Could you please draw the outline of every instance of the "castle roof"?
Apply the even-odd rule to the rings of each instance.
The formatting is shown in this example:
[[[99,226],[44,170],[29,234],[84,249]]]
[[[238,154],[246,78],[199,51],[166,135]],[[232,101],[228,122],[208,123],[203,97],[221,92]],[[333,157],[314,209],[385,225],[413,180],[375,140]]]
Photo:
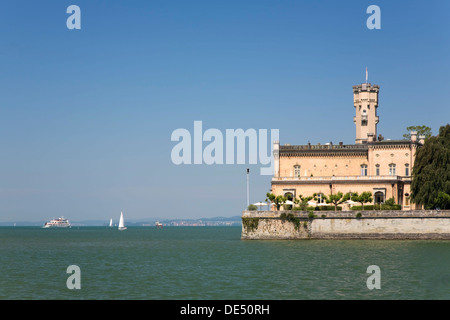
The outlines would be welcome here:
[[[420,145],[420,143],[407,140],[385,140],[381,141],[375,141],[362,144],[349,144],[345,145],[341,143],[336,145],[329,143],[322,145],[321,144],[313,145],[309,143],[306,145],[280,145],[279,150],[280,156],[322,156],[326,155],[333,156],[364,156],[368,154],[369,148],[402,148],[409,147],[413,144]]]

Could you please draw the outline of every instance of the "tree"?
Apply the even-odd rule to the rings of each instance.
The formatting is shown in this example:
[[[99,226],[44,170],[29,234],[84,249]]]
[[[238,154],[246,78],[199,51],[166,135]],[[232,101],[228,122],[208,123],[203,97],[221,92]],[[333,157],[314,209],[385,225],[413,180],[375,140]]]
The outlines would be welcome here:
[[[337,211],[337,206],[350,199],[350,193],[346,193],[345,195],[341,192],[336,193],[338,194],[332,194],[327,197],[326,200],[327,203],[332,203],[335,207],[335,211]]]
[[[362,210],[364,210],[364,203],[369,203],[373,201],[371,192],[366,191],[366,192],[361,193],[361,195],[358,195],[358,193],[353,193],[351,196],[351,200],[357,202],[361,203],[362,207]]]
[[[450,195],[444,192],[440,191],[438,194],[438,196],[435,200],[435,207],[441,209],[450,209]]]
[[[299,195],[299,198],[294,199],[294,203],[299,205],[300,210],[306,210],[308,206],[308,201],[309,201],[313,198],[312,196],[306,197]]]
[[[286,201],[286,198],[280,195],[278,196],[276,196],[272,193],[267,193],[266,196],[267,197],[265,201],[269,201],[272,203],[274,203],[278,211],[279,210],[280,210],[281,205]]]
[[[414,165],[412,172],[411,195],[411,201],[419,205],[423,205],[425,209],[432,209],[437,207],[436,198],[437,200],[440,192],[450,195],[450,124],[440,127],[438,135],[429,137],[422,148],[417,150]]]
[[[421,126],[409,126],[406,128],[407,132],[406,134],[403,134],[403,137],[408,140],[412,139],[411,138],[411,131],[416,131],[418,136],[423,135],[425,136],[425,140],[432,136],[431,128],[427,126],[423,125]]]

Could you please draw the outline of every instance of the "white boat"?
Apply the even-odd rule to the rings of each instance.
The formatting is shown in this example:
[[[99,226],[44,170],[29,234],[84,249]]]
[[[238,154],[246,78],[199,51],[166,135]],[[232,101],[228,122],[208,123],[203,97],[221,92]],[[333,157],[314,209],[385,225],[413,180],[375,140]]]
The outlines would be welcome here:
[[[155,224],[157,228],[161,228],[164,226],[159,222],[157,221]]]
[[[109,227],[113,227],[113,222],[112,217],[110,220]]]
[[[68,220],[62,216],[59,218],[53,219],[48,222],[45,223],[43,227],[44,228],[70,228],[71,226]]]
[[[125,228],[124,221],[123,213],[122,211],[120,216],[118,229],[119,231],[126,230],[127,228],[126,226]]]

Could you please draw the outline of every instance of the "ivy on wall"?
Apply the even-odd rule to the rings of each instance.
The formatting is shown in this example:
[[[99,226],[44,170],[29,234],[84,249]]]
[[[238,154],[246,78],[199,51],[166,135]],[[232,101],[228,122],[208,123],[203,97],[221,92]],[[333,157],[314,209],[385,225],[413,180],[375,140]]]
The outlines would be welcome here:
[[[255,231],[258,227],[259,222],[259,218],[256,217],[252,218],[247,217],[243,217],[242,220],[243,226],[244,226],[246,231],[249,232]]]

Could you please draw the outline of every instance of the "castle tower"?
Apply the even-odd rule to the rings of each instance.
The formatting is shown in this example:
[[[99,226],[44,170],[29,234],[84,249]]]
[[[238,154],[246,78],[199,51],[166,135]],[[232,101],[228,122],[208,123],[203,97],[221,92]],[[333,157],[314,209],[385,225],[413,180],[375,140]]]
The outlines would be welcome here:
[[[356,114],[353,119],[356,126],[356,136],[355,143],[359,144],[376,141],[377,131],[377,125],[379,121],[379,117],[377,115],[378,101],[379,85],[372,85],[368,82],[359,85],[353,86],[354,102],[355,112]]]

